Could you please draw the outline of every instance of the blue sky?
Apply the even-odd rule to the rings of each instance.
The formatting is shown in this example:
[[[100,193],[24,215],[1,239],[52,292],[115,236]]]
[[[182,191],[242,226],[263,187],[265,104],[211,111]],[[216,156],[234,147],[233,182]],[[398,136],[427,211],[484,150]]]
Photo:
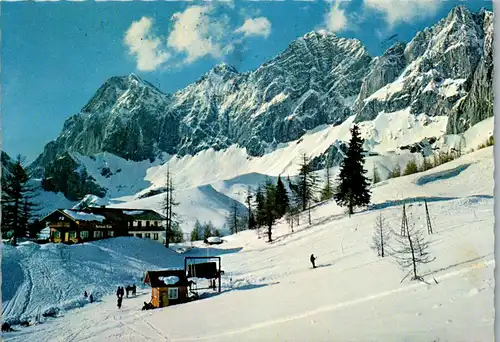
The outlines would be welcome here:
[[[475,11],[482,7],[492,9],[492,1],[480,0],[459,1],[419,0],[282,1],[214,1],[132,2],[3,2],[1,20],[2,36],[1,43],[2,149],[12,155],[21,154],[32,160],[42,152],[44,145],[58,136],[66,119],[79,112],[105,80],[113,76],[134,73],[152,83],[165,92],[172,92],[193,82],[216,64],[226,62],[243,71],[251,70],[281,52],[295,39],[312,30],[325,29],[336,32],[339,36],[356,38],[362,41],[372,55],[380,55],[386,47],[381,44],[388,37],[397,33],[400,40],[408,41],[420,30],[435,23],[458,4],[463,4]]]

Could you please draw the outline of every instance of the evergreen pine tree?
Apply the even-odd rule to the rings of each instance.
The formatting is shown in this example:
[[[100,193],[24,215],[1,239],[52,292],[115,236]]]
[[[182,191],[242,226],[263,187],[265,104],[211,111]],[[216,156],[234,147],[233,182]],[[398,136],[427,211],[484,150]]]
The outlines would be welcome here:
[[[321,192],[321,196],[320,197],[321,201],[325,201],[331,199],[333,196],[333,189],[331,180],[330,167],[330,159],[328,158],[326,163],[326,172],[325,183],[324,187]]]
[[[24,167],[22,158],[19,154],[16,161],[2,169],[5,173],[2,177],[2,194],[1,198],[2,212],[2,231],[14,230],[13,243],[17,245],[17,238],[24,236],[29,232],[29,225],[37,206],[33,200],[35,196],[34,188],[29,184],[30,176]]]
[[[171,240],[174,234],[173,228],[174,224],[178,224],[177,215],[173,210],[173,207],[180,204],[174,200],[174,193],[175,189],[173,185],[173,180],[169,168],[167,168],[166,179],[166,193],[163,200],[162,205],[162,209],[166,217],[166,225],[165,229],[166,233],[165,240],[165,245],[167,249]]]
[[[338,178],[338,185],[335,192],[334,197],[338,205],[343,206],[347,206],[349,210],[349,215],[353,214],[353,208],[355,207],[369,204],[371,195],[370,193],[368,179],[363,175],[367,172],[363,167],[364,161],[362,145],[363,145],[363,140],[360,136],[358,125],[354,125],[351,131],[352,135],[346,155],[340,166],[340,172]]]
[[[284,216],[285,214],[289,209],[289,200],[288,196],[287,191],[282,181],[280,176],[278,176],[278,178],[276,188],[276,209],[280,218]]]
[[[272,229],[275,222],[279,215],[278,211],[276,207],[276,186],[268,179],[265,186],[264,202],[263,215],[263,220],[267,228],[268,243],[272,241]]]
[[[194,228],[191,232],[190,240],[193,241],[197,241],[201,240],[202,232],[202,227],[200,222],[198,221],[200,220],[196,220],[194,227]]]
[[[235,234],[239,232],[238,231],[240,226],[240,221],[239,217],[238,212],[237,202],[233,202],[232,206],[231,207],[231,211],[227,219],[227,223],[229,227],[231,234]]]
[[[214,236],[214,230],[215,230],[213,225],[211,221],[210,221],[206,223],[205,222],[204,233],[204,239],[208,239],[210,237]]]
[[[184,233],[180,227],[180,226],[179,222],[175,221],[172,225],[172,231],[170,241],[172,243],[181,243],[185,241]]]
[[[300,165],[300,171],[295,182],[290,182],[290,188],[292,192],[294,198],[294,202],[304,211],[309,207],[314,198],[315,191],[317,190],[317,178],[313,171],[311,166],[310,161],[306,154],[303,154],[302,158],[302,162]]]
[[[256,192],[256,211],[255,218],[256,224],[259,228],[265,224],[263,216],[264,215],[265,197],[262,189],[260,185],[259,185]]]
[[[247,194],[247,199],[246,197],[247,202],[246,202],[248,210],[248,215],[247,219],[248,229],[255,229],[256,225],[255,216],[253,212],[252,205],[252,195],[250,187],[248,187]]]

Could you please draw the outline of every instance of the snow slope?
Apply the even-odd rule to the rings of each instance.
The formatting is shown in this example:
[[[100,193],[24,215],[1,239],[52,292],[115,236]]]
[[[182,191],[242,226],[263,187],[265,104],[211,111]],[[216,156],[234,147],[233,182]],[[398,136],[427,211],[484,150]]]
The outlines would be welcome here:
[[[306,153],[311,157],[319,156],[333,144],[349,141],[350,135],[349,130],[355,118],[351,117],[339,126],[321,126],[304,135],[301,139],[282,145],[274,151],[261,157],[249,157],[245,149],[234,146],[222,151],[206,150],[193,156],[185,156],[181,158],[164,156],[165,163],[159,160],[152,163],[145,161],[139,163],[123,159],[107,153],[102,153],[91,158],[73,154],[85,167],[88,173],[102,186],[108,188],[108,196],[104,199],[99,199],[94,196],[88,196],[83,200],[113,207],[120,207],[161,210],[162,194],[141,199],[140,197],[152,190],[157,190],[165,185],[165,176],[167,168],[173,173],[176,196],[180,204],[177,208],[181,220],[181,228],[185,233],[189,233],[197,219],[203,222],[211,221],[219,230],[224,225],[234,203],[243,211],[248,187],[254,189],[268,177],[274,181],[278,175],[294,177],[298,171],[301,153]],[[487,119],[477,124],[462,135],[443,135],[447,122],[447,117],[429,117],[425,115],[414,116],[407,110],[390,113],[380,113],[375,120],[359,123],[362,136],[365,140],[365,149],[371,151],[373,155],[367,157],[365,167],[371,177],[375,166],[383,180],[398,165],[402,170],[410,159],[416,159],[419,163],[423,160],[420,154],[413,154],[406,150],[398,150],[400,146],[413,144],[429,137],[437,137],[436,146],[446,151],[461,145],[463,151],[469,151],[485,141],[493,133],[494,117]],[[41,191],[38,200],[43,206],[42,216],[57,208],[71,208],[77,204],[65,199],[63,195]],[[330,172],[334,177],[339,169],[335,165]],[[109,168],[109,176],[102,176],[103,168]],[[317,174],[323,179],[324,169]]]
[[[151,189],[164,186],[166,171],[168,167],[175,176],[175,182],[178,189],[188,188],[234,178],[240,176],[255,173],[278,177],[279,174],[292,176],[298,174],[301,154],[305,153],[311,158],[321,155],[333,144],[338,141],[349,142],[351,128],[356,117],[352,116],[338,126],[321,126],[309,132],[298,140],[283,144],[276,150],[261,157],[249,157],[244,148],[239,148],[234,145],[225,150],[219,151],[208,149],[193,156],[175,157],[162,165],[149,168],[145,179],[151,182]],[[361,135],[365,140],[365,149],[374,152],[388,154],[395,150],[400,146],[417,142],[427,137],[440,137],[444,134],[447,122],[447,117],[429,117],[425,115],[414,116],[407,110],[391,113],[382,113],[374,120],[359,123]]]
[[[249,187],[253,189],[265,182],[266,176],[275,181],[278,175],[293,177],[298,172],[301,153],[307,153],[311,158],[323,153],[333,144],[340,141],[347,142],[351,136],[349,130],[353,123],[354,116],[338,126],[319,127],[305,135],[299,140],[283,145],[275,151],[260,157],[249,157],[245,149],[234,146],[222,151],[206,150],[193,156],[174,157],[164,164],[148,168],[144,179],[151,185],[133,196],[118,198],[123,201],[110,206],[117,207],[144,208],[159,210],[162,195],[141,199],[137,198],[151,190],[163,187],[167,168],[173,173],[179,203],[178,211],[183,220],[181,227],[186,232],[190,232],[196,219],[203,221],[212,221],[216,226],[221,227],[229,214],[233,202],[222,198],[226,196],[238,202],[238,206],[246,203],[246,194]],[[494,123],[493,118],[486,119],[473,127],[462,135],[443,136],[447,122],[447,117],[429,117],[425,115],[414,116],[407,110],[391,113],[382,113],[374,120],[359,123],[361,133],[365,141],[365,149],[377,154],[366,158],[365,168],[371,176],[375,166],[383,180],[398,165],[403,170],[407,163],[414,158],[420,164],[423,158],[421,154],[413,154],[406,150],[399,150],[398,147],[411,144],[430,137],[439,137],[436,145],[446,151],[461,144],[464,151],[475,148],[492,134]],[[339,167],[333,167],[331,173],[335,177]],[[323,180],[323,170],[317,173]]]
[[[162,245],[152,241],[135,238],[116,238],[69,246],[61,244],[52,244],[40,245],[30,242],[23,243],[17,248],[10,245],[2,245],[2,271],[3,277],[2,292],[3,314],[4,319],[16,321],[33,317],[52,308],[67,309],[81,306],[85,304],[82,295],[85,290],[90,291],[98,299],[105,294],[111,294],[118,285],[140,283],[144,270],[168,267],[183,267],[183,259],[175,252],[168,250]]]
[[[189,233],[193,229],[196,219],[199,218],[201,223],[211,221],[217,227],[222,227],[225,223],[229,213],[235,202],[240,212],[245,212],[246,210],[243,204],[232,199],[224,194],[217,191],[210,185],[205,185],[197,187],[183,190],[176,193],[176,201],[183,204],[177,207],[176,212],[181,223],[182,229],[185,233]],[[161,213],[163,211],[161,207],[165,194],[160,194],[153,196],[129,201],[124,204],[122,203],[112,204],[107,207],[138,209],[152,209]]]
[[[144,340],[193,341],[416,341],[493,341],[494,308],[493,303],[494,274],[493,150],[490,146],[428,171],[382,182],[373,187],[372,205],[349,218],[335,203],[329,202],[316,206],[312,211],[312,226],[304,216],[292,235],[286,223],[279,223],[274,231],[274,241],[271,245],[258,238],[254,231],[246,231],[226,238],[227,242],[212,249],[194,249],[185,254],[221,255],[224,270],[223,293],[190,303],[151,311],[140,311],[141,303],[149,300],[150,292],[142,290],[137,298],[125,299],[121,311],[116,308],[114,296],[102,297],[102,301],[67,313],[64,317],[48,320],[42,324],[4,335],[5,341],[133,341]],[[425,226],[424,198],[428,202],[434,234],[429,237],[431,254],[436,257],[436,261],[421,267],[421,273],[427,282],[399,282],[404,275],[391,257],[379,258],[370,247],[375,218],[382,213],[390,229],[399,230],[401,219],[401,201],[406,199],[409,218],[419,228]],[[120,244],[119,255],[130,253],[135,263],[151,255],[152,251]],[[317,257],[318,269],[310,270],[309,256],[313,252]],[[129,272],[128,262],[121,267],[113,263],[117,274]]]

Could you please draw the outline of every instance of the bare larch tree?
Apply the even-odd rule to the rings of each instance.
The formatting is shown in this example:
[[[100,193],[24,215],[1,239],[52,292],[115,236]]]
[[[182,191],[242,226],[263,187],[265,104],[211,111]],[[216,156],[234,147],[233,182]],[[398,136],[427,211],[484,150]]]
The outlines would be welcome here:
[[[415,228],[414,224],[410,224],[407,228],[405,236],[395,235],[399,245],[399,249],[395,251],[394,255],[400,267],[404,270],[408,272],[400,282],[404,281],[409,275],[413,274],[411,280],[417,280],[424,281],[419,272],[419,265],[430,263],[436,259],[430,255],[428,251],[428,242],[421,231]]]
[[[375,229],[373,235],[373,239],[372,248],[377,251],[378,256],[385,257],[387,254],[387,245],[390,238],[390,231],[386,225],[385,219],[383,217],[381,213],[377,218],[375,224]]]

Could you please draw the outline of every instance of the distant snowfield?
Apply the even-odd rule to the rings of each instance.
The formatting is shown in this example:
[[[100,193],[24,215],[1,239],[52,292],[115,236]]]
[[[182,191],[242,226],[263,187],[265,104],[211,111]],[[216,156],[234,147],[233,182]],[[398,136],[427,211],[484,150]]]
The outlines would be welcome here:
[[[74,154],[75,158],[85,165],[88,173],[102,186],[109,190],[105,199],[89,198],[97,204],[138,209],[153,209],[161,212],[161,203],[165,194],[160,194],[145,198],[138,198],[149,191],[163,187],[165,183],[166,170],[169,168],[174,178],[177,199],[180,204],[177,208],[182,230],[187,234],[191,231],[197,219],[204,223],[210,221],[219,229],[223,227],[234,203],[242,210],[245,203],[248,188],[256,189],[259,184],[263,184],[267,177],[275,181],[279,175],[293,177],[298,173],[301,153],[305,153],[310,157],[321,155],[333,144],[349,141],[354,116],[338,126],[322,126],[311,131],[298,140],[284,144],[274,151],[261,157],[249,157],[245,149],[234,145],[223,151],[205,150],[193,156],[173,157],[167,155],[152,163],[148,161],[136,162],[128,161],[108,153],[99,154],[92,158]],[[375,166],[384,180],[397,164],[402,170],[410,159],[415,159],[420,163],[423,156],[405,151],[396,151],[399,146],[413,144],[425,138],[435,137],[439,139],[437,145],[446,150],[461,145],[464,152],[485,142],[489,136],[493,134],[494,118],[489,118],[477,124],[462,135],[444,135],[448,117],[429,117],[425,114],[414,116],[407,110],[390,113],[382,113],[374,120],[359,123],[361,133],[365,141],[365,149],[377,154],[366,158],[365,168],[370,178]],[[78,203],[66,200],[62,193],[56,194],[42,191],[38,199],[43,205],[42,214],[47,214],[57,208],[70,208]],[[102,175],[103,168],[108,168],[111,173],[108,177]],[[333,167],[330,172],[335,176],[339,167]],[[322,181],[324,177],[324,170],[317,172]]]
[[[286,223],[279,223],[274,232],[275,243],[268,244],[251,230],[228,237],[226,243],[208,249],[199,244],[183,255],[138,238],[120,238],[83,245],[38,247],[29,244],[15,249],[5,246],[2,250],[4,274],[18,275],[3,279],[4,313],[6,317],[33,313],[42,307],[52,307],[80,300],[84,289],[99,292],[99,302],[65,312],[62,316],[3,336],[5,341],[229,341],[468,341],[493,341],[494,307],[494,279],[493,148],[489,147],[425,172],[382,182],[372,188],[372,205],[349,218],[334,202],[323,203],[312,210],[312,226],[304,216],[292,235]],[[221,255],[224,272],[223,293],[190,303],[149,311],[141,311],[142,302],[150,300],[150,290],[139,288],[138,297],[124,300],[122,310],[117,309],[114,293],[116,286],[135,281],[148,269],[180,266],[184,255]],[[430,238],[430,251],[437,259],[421,269],[427,283],[400,281],[404,274],[391,257],[379,258],[370,247],[375,218],[382,213],[391,229],[399,231],[401,219],[401,200],[408,200],[407,213],[418,229],[426,227],[423,199],[427,200],[434,230]],[[310,270],[309,256],[313,252],[317,257],[318,269]],[[75,265],[84,265],[80,271]]]
[[[123,170],[120,175],[121,182],[125,182],[129,173],[133,182],[137,181],[143,187],[137,193],[129,192],[127,196],[115,197],[111,206],[161,210],[162,194],[142,199],[138,198],[147,192],[164,186],[167,167],[174,178],[179,205],[177,209],[182,222],[181,227],[186,233],[190,232],[196,219],[202,221],[212,221],[215,226],[219,228],[223,226],[234,202],[239,206],[245,203],[248,188],[256,189],[258,185],[265,182],[266,176],[274,180],[280,175],[293,177],[298,173],[301,153],[305,153],[312,158],[325,152],[332,144],[349,141],[354,116],[338,126],[323,126],[313,130],[296,141],[282,145],[273,152],[260,157],[248,157],[246,149],[234,146],[222,151],[206,150],[194,156],[173,157],[166,163],[146,167],[146,161],[139,165],[128,161],[107,161],[113,171],[119,167]],[[446,150],[461,145],[464,151],[485,142],[493,132],[494,122],[492,117],[481,122],[462,135],[444,135],[448,117],[430,117],[424,114],[416,116],[406,110],[390,113],[382,113],[374,120],[359,123],[361,133],[365,141],[365,149],[379,155],[367,157],[365,167],[370,177],[375,166],[384,180],[397,164],[402,170],[410,159],[422,160],[422,156],[404,151],[395,152],[399,146],[408,145],[418,142],[426,138],[435,137],[439,139],[437,144]],[[88,172],[100,181],[101,174],[93,175],[100,168],[93,164]],[[113,175],[102,184],[114,184]],[[332,174],[336,175],[339,167],[332,167]],[[317,173],[323,181],[324,169]],[[110,193],[117,193],[116,189]]]

